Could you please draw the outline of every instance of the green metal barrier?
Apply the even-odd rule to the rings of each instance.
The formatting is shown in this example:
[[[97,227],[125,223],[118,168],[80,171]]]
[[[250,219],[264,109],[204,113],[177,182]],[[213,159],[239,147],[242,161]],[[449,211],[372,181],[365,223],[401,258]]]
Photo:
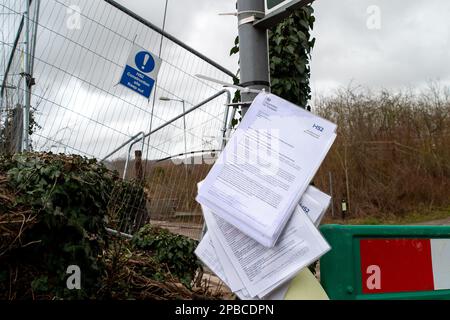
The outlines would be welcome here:
[[[321,284],[330,298],[339,300],[368,299],[450,299],[450,226],[359,226],[323,225],[320,230],[333,249],[321,258],[320,265]]]

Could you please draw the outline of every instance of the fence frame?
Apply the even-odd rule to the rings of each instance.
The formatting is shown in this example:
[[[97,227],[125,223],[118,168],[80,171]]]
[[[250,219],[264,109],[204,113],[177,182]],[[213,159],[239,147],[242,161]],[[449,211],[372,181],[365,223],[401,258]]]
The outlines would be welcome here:
[[[151,135],[166,127],[172,123],[176,121],[206,104],[226,93],[227,97],[226,110],[224,114],[224,121],[222,130],[223,134],[222,139],[221,149],[223,149],[224,144],[225,134],[227,130],[228,124],[229,104],[231,101],[231,92],[227,89],[223,89],[217,93],[201,102],[185,112],[175,117],[146,134],[145,133],[141,139],[137,139],[130,144],[127,156],[123,177],[126,177],[127,170],[131,155],[131,150],[134,145],[140,141],[144,142],[147,137],[150,140]]]
[[[16,152],[29,151],[29,133],[30,111],[32,90],[32,86],[35,84],[33,76],[35,51],[40,11],[40,0],[36,0],[36,4],[33,25],[33,31],[31,34],[30,17],[30,10],[34,0],[24,0],[24,11],[21,18],[11,50],[3,77],[2,83],[0,86],[0,112],[3,111],[3,102],[6,89],[21,90],[17,87],[8,85],[7,81],[16,51],[23,31],[25,31],[25,37],[24,41],[25,45],[24,56],[24,62],[25,66],[24,71],[20,75],[24,81],[25,90],[24,91],[24,99],[22,107],[22,115],[23,121],[20,130],[21,130],[20,141],[16,145]]]
[[[33,74],[35,72],[40,76],[39,71],[35,71],[34,64],[36,58],[36,66],[39,67],[38,63],[42,62],[45,66],[47,71],[55,68],[57,74],[62,73],[66,73],[71,77],[75,78],[82,82],[94,87],[92,92],[103,89],[97,87],[89,82],[89,76],[75,76],[66,70],[65,67],[56,67],[45,61],[45,58],[36,57],[36,50],[37,44],[36,40],[37,30],[42,27],[45,28],[45,32],[63,38],[64,41],[72,41],[71,39],[62,34],[55,32],[54,27],[39,23],[45,15],[45,11],[40,12],[41,0],[21,0],[26,7],[23,11],[16,8],[17,19],[10,33],[10,37],[13,41],[10,53],[6,56],[5,65],[5,73],[1,84],[0,92],[1,110],[3,110],[3,97],[9,96],[9,88],[15,91],[23,91],[26,95],[19,98],[22,112],[21,118],[23,122],[19,129],[25,135],[18,140],[20,147],[13,152],[22,152],[27,151],[29,146],[26,135],[28,126],[27,121],[30,116],[30,99],[33,94],[32,87],[34,83]],[[214,94],[198,103],[195,103],[204,97],[201,90],[199,95],[196,92],[190,102],[191,108],[169,120],[163,120],[163,124],[154,129],[150,128],[139,128],[141,131],[131,136],[128,132],[125,136],[126,141],[112,151],[105,156],[101,154],[90,154],[80,149],[76,150],[74,145],[67,144],[66,146],[74,150],[99,159],[103,157],[99,162],[104,162],[125,148],[127,149],[125,166],[123,174],[123,180],[125,180],[128,169],[131,159],[131,153],[133,146],[142,142],[142,149],[147,148],[155,148],[150,141],[154,134],[167,127],[185,116],[215,100],[215,111],[221,112],[216,115],[208,114],[214,117],[215,125],[212,136],[216,141],[217,146],[211,147],[209,151],[220,152],[224,148],[233,126],[233,120],[238,107],[231,103],[232,94],[229,89],[223,88]],[[137,25],[142,24],[143,29],[148,28],[159,36],[170,41],[176,46],[186,52],[186,55],[191,54],[199,61],[200,65],[204,64],[207,65],[216,72],[221,73],[218,77],[230,77],[230,79],[237,79],[236,74],[186,44],[172,35],[135,13],[113,0],[98,0],[100,5],[106,7],[111,6],[112,10],[129,17],[129,20]],[[15,64],[15,59],[20,55],[19,51],[23,38],[28,46],[22,51],[25,56],[25,65],[20,76],[21,83],[20,88],[15,86],[11,87],[8,81],[14,72]],[[74,40],[73,44],[77,45],[88,52],[96,55],[95,59],[103,58],[112,63],[118,63],[115,61],[110,61],[105,58],[104,55],[87,46],[85,47]],[[197,149],[185,150],[185,154],[190,154],[204,152],[208,150],[199,150],[208,148],[208,146],[201,146]],[[222,100],[217,101],[222,95],[226,95],[225,109],[222,113]],[[167,159],[179,157],[181,155],[172,155],[176,152],[167,151]],[[219,87],[207,86],[214,89],[206,91],[208,95],[219,89]],[[110,31],[122,38],[126,37],[110,28]],[[53,104],[60,108],[64,108],[49,100],[45,100],[53,107]],[[188,75],[194,78],[195,72],[189,71]],[[54,1],[64,6],[65,1]],[[33,5],[38,5],[36,11],[31,9]],[[98,23],[104,28],[103,30],[109,30],[105,25]],[[107,95],[112,93],[107,90],[103,90]],[[88,16],[82,16],[87,19],[92,19]],[[151,121],[153,118],[153,112],[151,112]],[[37,13],[33,16],[30,16],[31,13]],[[207,105],[205,110],[210,109]],[[89,126],[92,122],[87,122]],[[33,31],[33,35],[29,34]],[[65,149],[63,152],[67,153]]]
[[[113,0],[103,0],[109,4],[143,24],[148,27],[185,49],[226,74],[234,79],[238,79],[235,74],[218,63],[207,57],[201,53],[189,46],[184,43],[164,30],[158,27],[152,23],[123,6]]]

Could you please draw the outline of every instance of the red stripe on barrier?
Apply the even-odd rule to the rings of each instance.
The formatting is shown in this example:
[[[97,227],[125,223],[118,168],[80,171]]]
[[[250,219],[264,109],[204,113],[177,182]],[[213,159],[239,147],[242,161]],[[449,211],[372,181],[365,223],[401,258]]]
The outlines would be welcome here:
[[[360,243],[361,271],[362,277],[362,293],[379,293],[408,292],[423,291],[434,291],[433,272],[431,254],[431,247],[429,239],[362,239]]]

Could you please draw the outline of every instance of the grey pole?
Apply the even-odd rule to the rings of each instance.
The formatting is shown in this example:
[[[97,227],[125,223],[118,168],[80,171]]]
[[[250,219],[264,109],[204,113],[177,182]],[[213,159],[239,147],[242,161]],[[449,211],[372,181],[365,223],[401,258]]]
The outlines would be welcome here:
[[[165,97],[160,97],[160,100],[165,101],[170,101],[181,102],[182,104],[183,111],[182,115],[183,119],[183,126],[184,134],[183,132],[184,138],[184,143],[185,165],[186,173],[187,171],[187,135],[186,116],[186,112],[185,105],[186,101],[183,99],[173,99]]]
[[[264,17],[265,9],[264,0],[237,0],[238,21],[240,62],[240,76],[241,86],[256,89],[264,89],[269,92],[270,84],[270,79],[267,30],[264,28],[254,28],[253,23]],[[258,95],[254,93],[241,93],[242,102],[251,102]],[[242,109],[244,115],[249,106],[243,106]]]

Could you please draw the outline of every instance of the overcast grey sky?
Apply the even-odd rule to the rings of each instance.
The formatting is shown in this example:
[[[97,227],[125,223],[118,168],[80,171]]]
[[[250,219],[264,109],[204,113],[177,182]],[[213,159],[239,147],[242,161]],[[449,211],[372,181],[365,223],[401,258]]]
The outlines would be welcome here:
[[[165,96],[184,100],[188,108],[218,92],[220,86],[195,78],[198,73],[228,81],[229,77],[169,41],[163,41],[163,51],[160,56],[164,59],[158,78],[158,88],[150,101],[117,84],[134,41],[154,53],[159,53],[160,36],[101,0],[94,1],[76,0],[42,0],[35,63],[35,76],[38,82],[33,88],[32,105],[39,104],[37,121],[43,127],[33,138],[37,146],[47,150],[54,143],[54,151],[65,151],[66,146],[73,152],[80,152],[91,156],[102,157],[136,133],[150,131],[150,122],[154,128],[182,112],[180,101],[163,102],[158,98]],[[313,96],[334,94],[336,88],[359,85],[374,89],[420,88],[432,80],[439,80],[443,84],[450,85],[450,66],[447,62],[450,48],[449,26],[450,4],[449,0],[316,0],[314,5],[316,20],[314,35],[317,39],[311,66]],[[235,0],[169,0],[166,30],[191,46],[234,72],[237,68],[238,56],[228,56],[237,34],[237,17],[217,14],[235,12]],[[186,117],[188,150],[198,150],[214,144],[211,137],[220,136],[223,124],[225,96],[221,96]],[[153,136],[151,159],[177,154],[184,150],[184,118]],[[4,49],[10,49],[18,25],[9,20],[19,21],[21,9],[14,0],[0,0],[1,12],[9,13],[1,19],[1,56],[6,57]],[[162,26],[165,0],[116,0],[158,26]],[[69,9],[75,5],[81,13],[79,28],[70,24],[75,11]],[[17,54],[15,74],[20,74],[21,57]],[[0,57],[0,71],[4,68],[6,59]]]
[[[390,88],[417,87],[425,85],[429,80],[439,80],[443,83],[450,83],[450,65],[448,61],[450,53],[450,0],[435,0],[431,1],[417,0],[317,0],[314,5],[316,20],[314,35],[317,39],[312,62],[312,85],[314,93],[330,93],[334,88],[352,83],[373,88]],[[214,59],[233,71],[237,69],[237,58],[228,56],[229,50],[237,33],[236,17],[217,15],[222,12],[233,12],[235,8],[235,0],[169,0],[166,30],[200,51]],[[165,0],[121,0],[120,2],[161,27]]]

